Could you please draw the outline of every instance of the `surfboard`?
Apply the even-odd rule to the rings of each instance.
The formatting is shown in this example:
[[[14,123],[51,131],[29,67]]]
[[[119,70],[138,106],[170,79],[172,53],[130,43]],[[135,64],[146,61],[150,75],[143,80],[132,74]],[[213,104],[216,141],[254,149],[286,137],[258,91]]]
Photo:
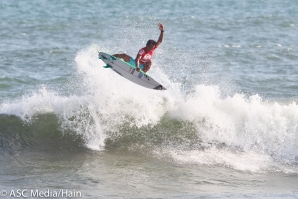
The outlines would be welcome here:
[[[166,88],[156,81],[151,77],[142,71],[137,71],[135,66],[132,65],[118,58],[103,52],[99,52],[98,57],[100,59],[108,66],[104,66],[104,68],[110,68],[115,72],[125,78],[139,85],[150,89],[161,90],[167,90]]]

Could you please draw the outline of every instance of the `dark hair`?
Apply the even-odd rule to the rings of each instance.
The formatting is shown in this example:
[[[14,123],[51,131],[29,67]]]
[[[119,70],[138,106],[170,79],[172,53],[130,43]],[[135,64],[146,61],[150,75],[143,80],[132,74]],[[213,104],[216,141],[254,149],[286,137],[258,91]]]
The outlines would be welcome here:
[[[150,45],[151,44],[156,45],[157,42],[153,40],[148,40],[146,46]]]

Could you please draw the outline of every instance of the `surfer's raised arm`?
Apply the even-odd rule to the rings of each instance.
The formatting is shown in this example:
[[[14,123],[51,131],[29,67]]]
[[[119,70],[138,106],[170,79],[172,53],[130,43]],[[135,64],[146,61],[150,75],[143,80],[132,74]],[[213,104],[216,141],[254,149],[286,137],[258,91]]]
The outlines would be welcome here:
[[[161,30],[159,38],[156,44],[156,49],[160,44],[161,42],[162,44],[164,33],[164,28],[162,24],[161,23],[157,24],[159,25],[159,29]]]

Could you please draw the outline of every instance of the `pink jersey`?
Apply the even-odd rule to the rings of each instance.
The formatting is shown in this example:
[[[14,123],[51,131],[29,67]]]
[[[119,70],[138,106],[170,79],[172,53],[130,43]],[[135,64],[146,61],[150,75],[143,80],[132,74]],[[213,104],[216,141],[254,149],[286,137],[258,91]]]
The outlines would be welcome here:
[[[141,49],[140,49],[138,53],[141,57],[140,58],[140,64],[143,64],[149,61],[150,60],[151,60],[153,54],[156,48],[156,47],[152,50],[149,52],[146,51],[146,47],[145,47]]]

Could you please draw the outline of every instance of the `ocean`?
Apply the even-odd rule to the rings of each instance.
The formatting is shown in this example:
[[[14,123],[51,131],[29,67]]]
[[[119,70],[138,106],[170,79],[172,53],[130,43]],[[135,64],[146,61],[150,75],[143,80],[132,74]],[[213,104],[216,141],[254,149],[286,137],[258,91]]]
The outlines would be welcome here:
[[[162,198],[205,199],[272,198],[293,199],[298,197],[298,35],[298,1],[282,0],[168,0],[150,1],[56,0],[0,0],[0,198]],[[103,68],[104,64],[97,56],[99,50],[110,54],[125,53],[134,57],[149,39],[158,39],[160,32],[158,23],[164,24],[164,39],[153,56],[153,64],[148,74],[168,89],[166,91],[150,90],[130,82],[109,69]]]

